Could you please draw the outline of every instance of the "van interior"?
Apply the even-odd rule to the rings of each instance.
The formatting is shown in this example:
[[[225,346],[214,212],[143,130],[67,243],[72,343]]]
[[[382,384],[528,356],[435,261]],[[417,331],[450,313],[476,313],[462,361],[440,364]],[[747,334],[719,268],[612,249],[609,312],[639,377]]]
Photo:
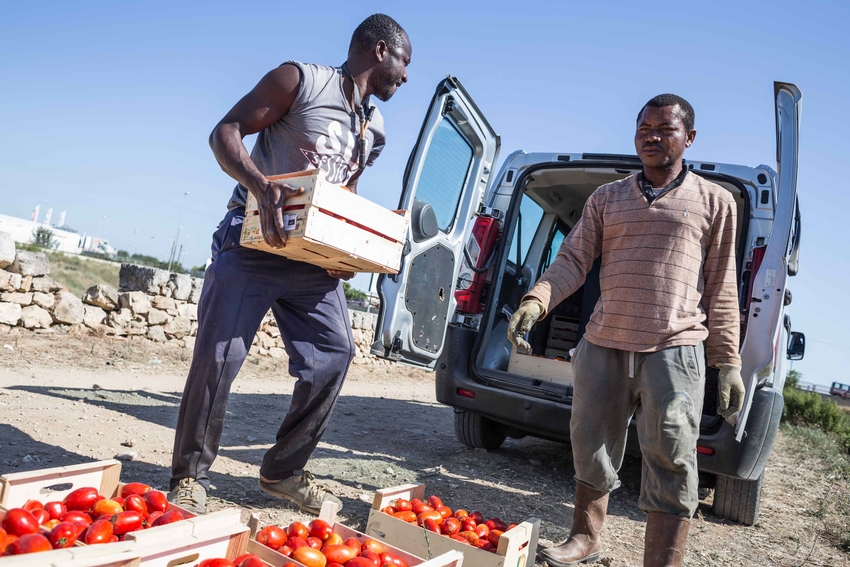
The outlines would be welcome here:
[[[516,182],[522,199],[514,198],[506,217],[503,235],[496,256],[504,261],[497,263],[487,301],[488,307],[480,324],[479,347],[475,373],[502,387],[570,403],[572,398],[570,351],[580,339],[599,296],[598,274],[600,258],[588,275],[584,286],[560,304],[544,319],[536,324],[528,336],[532,358],[515,352],[507,337],[508,321],[525,294],[556,257],[561,243],[580,218],[586,200],[601,185],[622,179],[635,172],[637,168],[556,166],[533,170]],[[737,245],[744,239],[748,213],[747,194],[739,181],[714,177],[710,179],[730,191],[738,204]],[[716,404],[717,370],[708,368],[702,427],[717,425]],[[740,252],[738,274],[742,274]]]

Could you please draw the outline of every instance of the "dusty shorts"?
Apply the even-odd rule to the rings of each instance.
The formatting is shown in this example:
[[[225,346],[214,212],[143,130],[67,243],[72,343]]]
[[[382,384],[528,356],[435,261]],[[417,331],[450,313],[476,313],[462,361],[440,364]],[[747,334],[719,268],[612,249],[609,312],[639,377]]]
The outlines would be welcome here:
[[[705,363],[703,345],[673,347],[652,353],[638,353],[601,347],[582,339],[573,357],[574,391],[570,429],[576,480],[600,491],[609,492],[619,486],[618,472],[623,460],[629,423],[634,415],[643,459],[639,507],[645,512],[663,512],[691,518],[698,504],[697,442],[704,395]]]

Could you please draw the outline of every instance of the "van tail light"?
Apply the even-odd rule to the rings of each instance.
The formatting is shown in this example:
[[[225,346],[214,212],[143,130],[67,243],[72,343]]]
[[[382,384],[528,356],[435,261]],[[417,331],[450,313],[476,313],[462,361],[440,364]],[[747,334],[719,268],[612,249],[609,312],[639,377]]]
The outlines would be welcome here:
[[[489,267],[488,263],[498,238],[499,228],[496,219],[492,217],[478,216],[474,222],[470,238],[466,244],[466,248],[458,276],[458,285],[455,295],[458,313],[473,314],[481,313],[483,309],[483,291],[487,273]]]
[[[700,454],[710,456],[714,454],[714,449],[709,447],[701,446],[697,445],[697,453]]]
[[[742,325],[740,340],[742,346],[746,335],[749,312],[753,297],[753,291],[756,275],[763,261],[766,250],[766,246],[760,246],[753,249],[753,256],[749,273],[746,294],[743,300],[742,311],[746,316]]]
[[[474,399],[475,397],[475,392],[467,389],[459,388],[457,390],[458,395],[469,398]]]

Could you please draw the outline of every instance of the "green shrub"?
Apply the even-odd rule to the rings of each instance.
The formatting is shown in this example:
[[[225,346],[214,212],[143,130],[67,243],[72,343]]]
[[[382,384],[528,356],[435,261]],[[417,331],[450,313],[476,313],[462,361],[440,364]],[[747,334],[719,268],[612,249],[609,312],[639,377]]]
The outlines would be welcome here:
[[[835,402],[824,399],[819,393],[801,390],[796,387],[799,381],[799,374],[789,375],[783,391],[784,400],[783,421],[793,425],[815,427],[835,435],[838,441],[850,453],[850,415],[841,410]]]

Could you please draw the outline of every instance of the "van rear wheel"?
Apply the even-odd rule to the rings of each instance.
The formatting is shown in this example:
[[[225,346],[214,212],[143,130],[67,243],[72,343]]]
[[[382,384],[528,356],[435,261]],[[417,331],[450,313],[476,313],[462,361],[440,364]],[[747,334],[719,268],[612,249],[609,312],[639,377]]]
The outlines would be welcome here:
[[[756,480],[749,481],[719,475],[716,478],[713,507],[713,512],[717,517],[746,525],[754,525],[758,520],[761,493],[764,476],[764,471]]]
[[[454,419],[456,436],[460,442],[471,448],[496,449],[502,445],[506,438],[498,423],[479,414],[462,410],[455,410]]]

